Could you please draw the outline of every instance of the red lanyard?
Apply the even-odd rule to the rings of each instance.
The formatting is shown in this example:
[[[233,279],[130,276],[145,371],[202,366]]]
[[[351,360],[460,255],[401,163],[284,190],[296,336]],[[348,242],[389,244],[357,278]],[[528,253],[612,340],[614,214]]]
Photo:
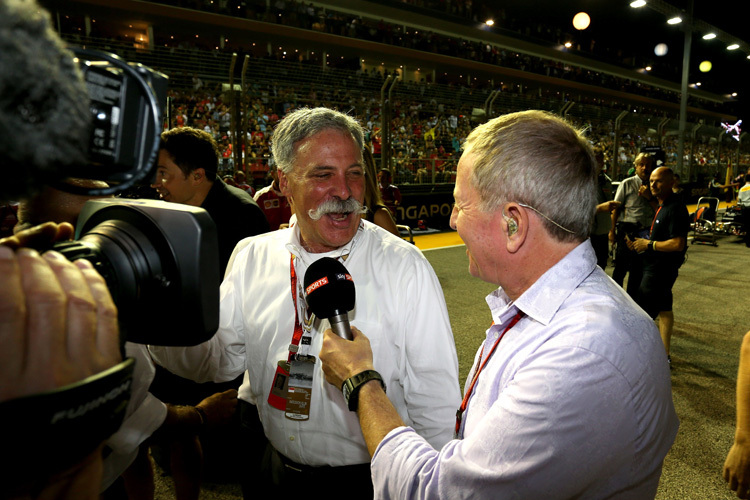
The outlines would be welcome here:
[[[513,318],[509,324],[496,340],[487,356],[475,372],[469,387],[464,396],[461,405],[456,414],[456,420],[455,431],[457,437],[460,429],[463,414],[467,408],[469,399],[473,391],[479,375],[493,354],[504,335],[525,315],[520,310]],[[483,345],[479,360],[481,361],[484,349]]]
[[[288,362],[291,361],[298,348],[303,332],[301,321],[300,323],[297,302],[297,277],[294,265],[294,258],[293,254],[290,258],[290,271],[291,291],[295,313],[295,320],[293,337],[290,345]]]
[[[657,210],[656,212],[650,228],[649,236],[650,238],[653,231],[653,228],[657,217],[659,213],[662,208],[662,205],[660,205]]]

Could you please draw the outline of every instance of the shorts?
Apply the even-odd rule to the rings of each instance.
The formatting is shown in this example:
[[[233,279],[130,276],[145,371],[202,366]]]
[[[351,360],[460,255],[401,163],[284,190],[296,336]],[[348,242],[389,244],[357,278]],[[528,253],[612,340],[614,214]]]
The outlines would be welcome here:
[[[673,299],[672,288],[676,280],[678,274],[678,270],[660,270],[646,269],[643,274],[638,295],[638,303],[647,313],[651,318],[656,318],[661,311],[672,311]]]

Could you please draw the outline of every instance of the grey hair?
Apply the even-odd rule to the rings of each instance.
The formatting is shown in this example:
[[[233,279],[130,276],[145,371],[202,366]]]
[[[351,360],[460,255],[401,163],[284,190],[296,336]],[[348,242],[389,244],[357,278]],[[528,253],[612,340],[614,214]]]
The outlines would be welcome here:
[[[34,0],[1,0],[0,5],[0,165],[3,170],[3,181],[0,185],[0,200],[18,199],[27,196],[47,182],[65,176],[65,166],[80,165],[87,161],[90,118],[88,92],[71,52],[65,49],[64,44],[52,28],[48,13]]]
[[[471,132],[466,141],[466,153],[473,156],[473,168],[470,179],[480,196],[480,208],[485,211],[494,211],[507,201],[530,205],[553,221],[541,219],[548,233],[560,241],[583,241],[588,238],[593,221],[597,198],[596,186],[597,170],[592,147],[582,134],[562,118],[544,111],[532,110],[503,115],[480,126]],[[570,229],[569,233],[558,226]]]
[[[271,152],[278,168],[287,175],[292,171],[296,154],[296,143],[325,130],[334,129],[350,135],[361,152],[364,147],[364,134],[362,126],[352,117],[343,113],[327,108],[319,107],[317,108],[302,108],[294,111],[283,118],[274,130],[271,140]]]

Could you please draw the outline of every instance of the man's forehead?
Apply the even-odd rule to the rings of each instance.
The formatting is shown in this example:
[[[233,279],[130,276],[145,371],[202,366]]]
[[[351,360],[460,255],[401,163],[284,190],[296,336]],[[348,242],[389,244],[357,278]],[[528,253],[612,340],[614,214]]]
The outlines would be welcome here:
[[[454,198],[462,196],[460,194],[468,188],[467,183],[473,166],[474,158],[471,154],[464,152],[459,161],[457,167],[457,171],[456,182],[454,188]]]

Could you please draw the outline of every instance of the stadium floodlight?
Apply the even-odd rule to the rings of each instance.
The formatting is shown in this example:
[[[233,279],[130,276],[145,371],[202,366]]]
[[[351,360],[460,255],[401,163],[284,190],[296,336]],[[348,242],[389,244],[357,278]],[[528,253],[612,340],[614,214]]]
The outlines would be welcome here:
[[[739,44],[735,43],[728,46],[727,45],[727,50],[731,50],[730,51],[738,49],[740,47]]]
[[[713,39],[717,37],[716,33],[711,32],[711,33],[704,34],[702,38],[705,40],[709,40]]]
[[[668,19],[667,23],[671,25],[675,25],[680,23],[682,22],[682,18],[678,16]]]
[[[640,8],[646,6],[647,2],[644,0],[636,0],[632,2],[631,1],[630,6],[633,8]]]

